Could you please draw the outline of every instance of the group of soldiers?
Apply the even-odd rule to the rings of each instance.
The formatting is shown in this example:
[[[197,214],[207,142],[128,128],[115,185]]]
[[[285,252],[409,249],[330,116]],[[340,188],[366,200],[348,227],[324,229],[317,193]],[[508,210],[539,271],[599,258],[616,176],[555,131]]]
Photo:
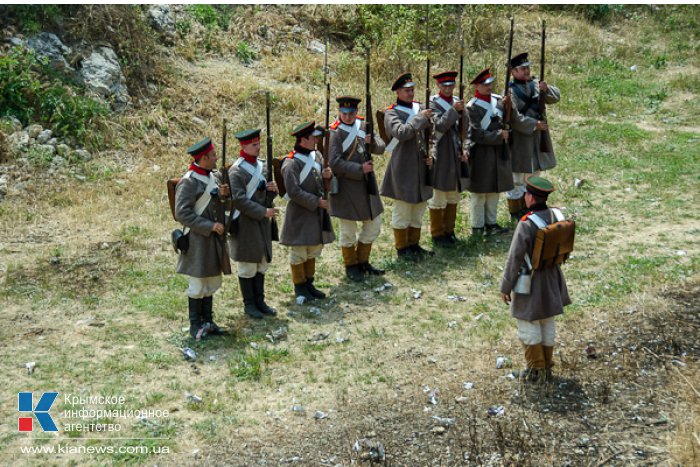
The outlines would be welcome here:
[[[506,193],[510,215],[517,222],[500,292],[508,304],[525,254],[530,251],[536,229],[526,219],[536,213],[550,220],[546,199],[555,188],[538,174],[555,165],[553,153],[541,153],[540,133],[549,130],[538,106],[540,93],[548,105],[560,101],[557,87],[531,79],[527,52],[511,58],[510,92],[503,96],[492,93],[494,78],[487,67],[470,81],[475,95],[466,103],[454,95],[457,71],[445,71],[434,75],[439,91],[426,106],[414,100],[415,84],[411,73],[403,73],[391,84],[397,101],[384,110],[382,138],[368,131],[364,118],[358,115],[359,97],[338,96],[338,117],[326,130],[312,121],[302,123],[291,131],[296,143],[281,163],[281,174],[288,201],[279,242],[288,248],[294,291],[298,304],[326,297],[314,284],[316,264],[324,245],[336,240],[330,217],[338,218],[338,235],[347,277],[359,282],[367,275],[381,275],[385,272],[370,263],[372,247],[381,230],[383,206],[381,196],[393,199],[391,223],[397,257],[417,262],[435,253],[419,246],[425,210],[430,208],[430,233],[433,245],[448,248],[457,242],[455,227],[461,191],[471,191],[471,235],[486,236],[509,231],[496,222],[500,193]],[[241,148],[238,160],[228,169],[229,186],[216,171],[217,154],[209,137],[187,150],[194,160],[176,190],[175,217],[190,230],[190,248],[179,256],[177,272],[188,275],[190,334],[196,339],[225,332],[212,321],[212,296],[221,284],[222,261],[228,261],[221,249],[227,250],[237,267],[245,314],[257,320],[277,313],[265,303],[265,273],[272,258],[271,220],[278,214],[270,201],[278,194],[278,184],[265,178],[265,163],[260,159],[260,129],[236,133]],[[524,346],[530,380],[552,368],[553,318],[570,302],[559,266],[554,266],[529,296],[514,296],[511,305]],[[377,183],[371,154],[379,155],[391,153],[380,188]],[[316,147],[327,130],[330,138],[326,166]],[[221,210],[230,211],[235,227],[226,232],[226,225],[220,222]],[[510,106],[510,128],[504,124],[505,107]],[[466,130],[466,137],[460,130],[460,119]]]

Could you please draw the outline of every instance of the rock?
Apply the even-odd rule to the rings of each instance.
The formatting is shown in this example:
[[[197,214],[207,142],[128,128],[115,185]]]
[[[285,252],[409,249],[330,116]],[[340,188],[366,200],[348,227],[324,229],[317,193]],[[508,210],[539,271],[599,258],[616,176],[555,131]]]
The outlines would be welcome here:
[[[15,47],[20,46],[18,47],[23,47],[25,46],[25,42],[22,38],[12,37],[7,41],[11,46]]]
[[[182,348],[181,350],[183,354],[183,355],[187,361],[195,361],[197,357],[195,351],[190,348],[186,347],[188,348]]]
[[[27,362],[25,365],[25,369],[26,368],[29,375],[33,374],[34,370],[36,366],[36,362],[32,361],[31,362]]]
[[[56,146],[58,143],[58,139],[56,138],[52,138],[45,144],[51,144],[49,145]]]
[[[36,142],[39,144],[47,144],[51,138],[52,134],[52,130],[47,129],[42,131],[36,136]]]
[[[22,130],[22,125],[20,121],[16,118],[14,116],[11,115],[3,118],[2,120],[3,124],[6,124],[10,126],[12,132],[17,132]]]
[[[36,138],[43,130],[42,126],[38,124],[33,124],[28,126],[26,130],[29,138]]]
[[[66,60],[64,56],[73,52],[69,47],[65,46],[55,34],[44,32],[31,37],[27,41],[27,46],[35,51],[38,57],[47,59],[50,66],[55,69],[66,71],[74,71]]]
[[[72,149],[67,145],[65,144],[59,144],[57,145],[56,146],[57,154],[62,157],[67,157]]]
[[[195,124],[199,126],[205,127],[206,126],[206,122],[203,120],[195,116],[194,115],[191,119],[191,121]]]
[[[92,52],[90,56],[83,60],[80,74],[84,84],[89,90],[101,98],[106,99],[113,99],[113,106],[115,110],[123,110],[128,103],[129,99],[128,91],[123,73],[119,64],[118,57],[112,49],[108,47],[101,46]]]
[[[56,156],[52,158],[52,163],[51,165],[56,168],[64,166],[67,162],[66,159],[60,156]]]
[[[81,149],[75,149],[72,153],[73,157],[74,157],[80,160],[85,161],[90,160],[92,156],[91,155],[87,150]]]
[[[308,46],[308,49],[312,52],[318,54],[324,54],[326,49],[325,44],[322,43],[316,40],[311,40],[311,41]]]
[[[39,152],[48,156],[52,158],[56,153],[56,148],[53,146],[46,144],[37,144],[37,145],[33,147]]]
[[[175,23],[170,5],[164,4],[159,5],[152,5],[148,11],[148,15],[151,26],[159,32],[169,34],[175,32]]]

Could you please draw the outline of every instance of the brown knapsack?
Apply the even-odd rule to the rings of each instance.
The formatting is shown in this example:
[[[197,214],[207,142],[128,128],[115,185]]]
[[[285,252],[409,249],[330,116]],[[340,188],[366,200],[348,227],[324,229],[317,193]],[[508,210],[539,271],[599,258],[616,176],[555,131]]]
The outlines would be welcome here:
[[[574,247],[575,229],[575,222],[570,220],[565,220],[563,214],[557,209],[550,209],[550,219],[549,224],[535,214],[528,215],[528,220],[531,220],[539,229],[536,234],[532,256],[532,269],[537,270],[561,264],[567,260]]]
[[[285,156],[275,157],[272,158],[273,172],[274,181],[275,181],[278,189],[278,193],[280,197],[284,197],[286,193],[286,188],[284,183],[284,179],[281,171],[282,165],[287,157],[285,154]]]
[[[173,219],[177,221],[175,214],[175,202],[176,188],[178,183],[180,182],[181,178],[173,178],[166,181],[167,186],[167,190],[169,203]]]

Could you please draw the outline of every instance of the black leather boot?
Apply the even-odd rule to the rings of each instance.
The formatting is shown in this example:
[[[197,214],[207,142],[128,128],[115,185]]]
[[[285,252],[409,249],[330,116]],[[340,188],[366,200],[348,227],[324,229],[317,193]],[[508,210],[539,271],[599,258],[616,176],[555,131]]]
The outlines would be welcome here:
[[[239,276],[239,280],[240,288],[244,303],[244,313],[255,319],[262,319],[263,315],[256,306],[255,299],[254,278],[243,278]]]
[[[192,337],[198,340],[205,337],[205,332],[202,326],[202,317],[203,299],[196,299],[188,297],[189,314],[190,328],[189,332]]]
[[[203,307],[202,305],[203,326],[205,330],[207,335],[219,336],[227,334],[227,332],[221,329],[213,320],[213,296],[211,296],[202,298]]]
[[[314,287],[313,284],[314,279],[312,276],[311,278],[307,278],[306,287],[309,292],[313,297],[321,299],[326,298],[326,294],[319,290]]]
[[[276,310],[268,306],[265,302],[265,289],[264,291],[265,278],[264,274],[258,273],[253,278],[254,282],[255,302],[256,306],[260,312],[266,315],[274,316],[277,314]]]

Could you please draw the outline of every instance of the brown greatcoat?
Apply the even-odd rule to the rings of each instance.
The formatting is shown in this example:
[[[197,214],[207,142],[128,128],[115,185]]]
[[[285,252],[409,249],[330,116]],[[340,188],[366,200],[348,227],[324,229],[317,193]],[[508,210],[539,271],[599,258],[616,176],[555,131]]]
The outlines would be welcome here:
[[[348,220],[363,221],[371,220],[383,212],[383,205],[379,195],[368,195],[368,180],[363,172],[362,167],[368,150],[375,154],[383,154],[385,145],[381,138],[374,138],[373,144],[368,148],[363,138],[356,136],[354,143],[344,152],[342,148],[348,133],[340,123],[333,130],[334,123],[331,127],[330,144],[330,166],[338,180],[339,188],[338,194],[332,195],[330,202],[330,215]],[[375,176],[372,180],[375,193],[379,193]],[[365,131],[365,122],[361,122],[360,130]]]
[[[221,263],[222,249],[226,247],[224,238],[211,230],[225,204],[221,203],[218,196],[212,196],[210,202],[201,215],[197,215],[194,208],[197,200],[205,191],[207,184],[190,176],[181,180],[177,185],[175,199],[175,216],[177,220],[190,229],[189,236],[189,248],[187,252],[179,254],[176,272],[198,278],[216,276],[222,273]],[[215,177],[220,184],[220,178],[216,172]]]
[[[334,242],[335,237],[333,232],[322,232],[323,218],[329,214],[318,206],[323,190],[323,182],[320,174],[314,168],[300,185],[299,178],[304,166],[303,162],[295,158],[288,157],[284,160],[281,170],[289,199],[285,214],[285,219],[280,238],[280,244],[288,246],[312,246]],[[316,152],[316,161],[322,165],[321,156]],[[330,217],[327,221],[330,225]]]
[[[267,191],[263,183],[255,192],[250,200],[246,196],[246,188],[253,176],[241,167],[233,165],[229,170],[229,174],[233,201],[233,208],[240,211],[239,217],[231,222],[237,223],[236,232],[229,235],[229,250],[234,261],[252,263],[260,263],[264,259],[269,263],[272,258],[271,219],[265,216],[267,198],[275,198],[275,193]],[[263,161],[263,178],[265,174],[265,163]]]
[[[503,140],[501,136],[501,120],[494,116],[486,129],[482,129],[481,120],[486,114],[486,110],[477,104],[474,97],[467,105],[466,109],[469,121],[468,136],[470,143],[469,159],[470,177],[466,184],[466,189],[474,193],[496,193],[508,191],[514,188],[509,144],[503,145]],[[523,118],[514,107],[511,112],[511,118],[510,123],[512,128],[521,128],[523,124]],[[503,112],[502,96],[491,94],[497,99],[497,108]],[[505,159],[502,153],[505,147]]]
[[[511,135],[513,139],[511,149],[513,173],[531,173],[542,170],[549,170],[556,166],[555,153],[544,153],[540,151],[540,131],[535,129],[537,121],[542,119],[538,103],[539,95],[539,81],[533,80],[527,83],[514,82],[511,88],[517,88],[518,92],[511,89],[511,96],[513,105],[524,116],[523,125],[516,127]],[[548,89],[545,99],[546,104],[554,104],[560,101],[560,90],[556,87],[548,84]],[[534,99],[529,106],[521,97],[519,92],[530,99]]]
[[[425,162],[425,148],[423,131],[429,124],[429,120],[419,113],[407,124],[408,114],[400,110],[400,106],[392,105],[385,112],[384,123],[386,134],[392,138],[396,138],[399,142],[392,152],[383,180],[380,193],[384,196],[413,204],[429,201],[432,196],[432,187],[425,184],[425,173],[427,169]],[[421,105],[420,110],[424,110]]]
[[[538,228],[532,221],[524,220],[519,222],[514,233],[504,270],[500,291],[505,294],[511,294],[511,313],[515,318],[527,321],[532,321],[549,318],[563,313],[563,307],[572,304],[561,268],[557,265],[532,272],[531,287],[531,295],[522,295],[511,292],[517,280],[520,269],[525,263],[525,254],[532,256],[534,241]],[[549,223],[550,217],[550,209],[545,209],[529,215],[537,215]]]
[[[431,107],[433,114],[434,129],[437,137],[438,133],[442,134],[436,144],[436,152],[437,156],[433,168],[433,188],[443,191],[463,191],[466,180],[460,178],[461,141],[459,131],[459,123],[460,114],[452,106],[447,111],[436,102],[439,95],[433,95],[431,99]],[[460,100],[454,97],[453,103]]]

